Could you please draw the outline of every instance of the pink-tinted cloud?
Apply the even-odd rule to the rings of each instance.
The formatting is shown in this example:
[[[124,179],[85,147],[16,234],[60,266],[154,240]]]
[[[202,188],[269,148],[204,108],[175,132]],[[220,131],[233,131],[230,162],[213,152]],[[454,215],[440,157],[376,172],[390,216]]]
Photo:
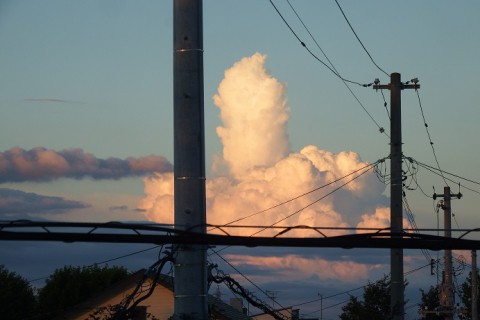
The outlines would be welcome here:
[[[157,172],[171,172],[173,168],[172,164],[165,158],[161,156],[150,155],[145,157],[121,159],[112,157],[105,159],[96,158],[93,154],[86,153],[81,149],[70,149],[58,151],[44,148],[34,148],[30,150],[25,150],[19,147],[15,147],[0,153],[0,183],[33,181],[38,182],[55,180],[61,178],[66,178],[81,179],[85,178],[102,179],[118,179],[133,176],[140,176]]]
[[[348,227],[359,222],[362,214],[371,211],[383,197],[384,186],[372,172],[344,186],[340,195],[325,196],[347,180],[334,184],[276,208],[257,215],[252,214],[281,203],[333,181],[367,165],[355,152],[346,151],[335,154],[312,145],[307,146],[296,152],[291,150],[287,130],[289,111],[286,98],[286,86],[275,79],[267,71],[265,66],[266,56],[257,53],[241,60],[226,71],[213,102],[219,107],[222,125],[216,129],[223,145],[223,152],[216,157],[213,166],[214,178],[207,178],[207,223],[225,225],[246,216],[253,215],[249,218],[238,222],[243,225],[272,225],[283,219],[278,225],[289,226],[301,225],[331,227]],[[173,175],[169,172],[144,178],[145,196],[138,206],[150,220],[163,223],[173,223]],[[229,234],[251,235],[259,229],[244,228],[240,229],[226,229]],[[297,230],[288,232],[288,236],[318,236],[314,231]],[[352,201],[352,205],[342,207],[355,207],[356,212],[346,214],[339,205]],[[357,198],[370,205],[368,209],[353,203]],[[282,230],[262,231],[261,236],[274,235]],[[340,232],[331,230],[325,234],[334,235]],[[324,196],[323,201],[316,201]]]
[[[228,255],[225,256],[233,266],[240,267],[253,267],[261,270],[263,269],[272,271],[274,277],[284,277],[290,279],[303,279],[315,276],[322,280],[338,279],[344,282],[355,282],[368,279],[369,272],[374,269],[381,268],[383,265],[357,263],[352,261],[340,261],[328,260],[318,257],[307,257],[296,255],[288,255],[279,257],[269,256]],[[267,280],[268,276],[263,280]]]
[[[357,224],[357,228],[372,228],[377,230],[390,228],[390,208],[383,207],[379,207],[373,214],[363,214],[361,217],[362,221]],[[403,223],[403,229],[410,229],[411,227],[407,219],[402,219]],[[358,233],[363,233],[376,232],[371,230],[358,230]]]

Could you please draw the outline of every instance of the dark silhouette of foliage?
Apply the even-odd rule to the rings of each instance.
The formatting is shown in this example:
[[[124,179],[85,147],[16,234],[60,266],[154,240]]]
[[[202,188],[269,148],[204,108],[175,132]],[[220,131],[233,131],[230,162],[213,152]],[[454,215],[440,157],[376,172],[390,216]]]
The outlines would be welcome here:
[[[128,273],[126,269],[122,267],[100,267],[95,265],[88,267],[80,267],[66,266],[57,270],[47,279],[45,287],[40,290],[38,299],[39,303],[39,314],[41,319],[52,319],[61,312],[66,310],[71,307],[96,295],[111,285],[127,277]]]
[[[465,306],[466,314],[464,319],[470,319],[472,318],[471,309],[472,311],[471,305],[472,307],[472,274],[470,271],[469,274],[464,282],[462,283],[460,291],[460,295],[464,308]],[[480,310],[480,296],[479,294],[479,299],[477,299],[477,310]],[[480,275],[477,269],[477,279],[479,279],[480,281]]]
[[[389,319],[390,315],[390,280],[388,276],[384,276],[384,278],[374,283],[370,283],[364,288],[363,301],[360,301],[357,297],[351,296],[349,301],[342,309],[343,313],[339,316],[341,320],[356,320],[360,319],[379,320]],[[408,285],[406,281],[404,285]]]
[[[109,320],[113,318],[118,310],[119,305],[107,305],[109,306],[104,306],[99,308],[91,314],[89,316],[86,320]],[[159,320],[155,316],[150,313],[147,313],[142,316],[137,317],[140,318],[144,318],[148,320]],[[140,314],[141,312],[142,314],[143,310],[138,310]],[[131,317],[135,319],[135,314]]]
[[[35,297],[34,292],[28,281],[23,278],[14,272],[10,272],[2,265],[0,265],[0,316],[2,319],[13,320],[28,319],[34,314],[35,302]]]
[[[420,289],[422,297],[419,306],[422,310],[429,311],[434,311],[440,309],[439,288],[436,286],[431,286],[427,292],[422,289]],[[431,313],[426,313],[422,319],[433,320],[443,320],[445,315],[439,315]]]

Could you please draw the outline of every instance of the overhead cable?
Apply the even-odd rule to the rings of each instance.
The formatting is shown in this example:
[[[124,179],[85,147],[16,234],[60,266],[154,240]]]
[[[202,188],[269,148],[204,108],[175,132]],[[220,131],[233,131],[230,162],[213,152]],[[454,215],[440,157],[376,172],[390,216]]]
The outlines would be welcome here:
[[[268,297],[268,296],[267,292],[262,289],[252,281],[239,270],[232,264],[218,253],[218,251],[216,251],[213,249],[211,249],[216,255],[226,263],[233,269],[241,276],[257,289],[263,294]],[[280,307],[282,309],[287,309],[284,307],[277,301],[277,303]]]
[[[352,289],[342,292],[328,296],[319,298],[302,303],[294,305],[292,305],[292,307],[296,307],[328,299],[355,291],[362,289],[370,285],[374,285],[389,278],[390,277],[389,275],[384,277],[384,278],[368,284]],[[310,312],[307,315],[313,314],[339,305],[346,303],[350,301],[350,297],[348,300],[337,303],[333,305],[327,306],[321,309]],[[430,266],[430,262],[427,264],[419,267],[408,271],[404,273],[404,276],[408,275],[423,269]]]
[[[384,94],[383,89],[380,89],[381,94],[383,98],[384,104],[384,108],[385,108],[389,119],[391,120],[390,112],[389,111],[387,107],[388,105],[386,101],[385,95]]]
[[[418,172],[418,167],[414,166],[414,163],[409,161],[405,161],[404,163],[406,164],[407,170],[410,173],[411,181],[415,182],[416,188],[410,187],[411,183],[406,187],[408,191],[409,190],[412,191],[417,189],[418,188],[424,196],[430,199],[433,199],[433,196],[426,193],[421,186],[418,181],[418,176],[417,178]]]
[[[448,186],[448,184],[443,174],[443,171],[441,170],[437,155],[435,150],[433,141],[432,141],[431,137],[425,117],[418,89],[416,87],[415,90],[416,91],[420,109],[424,124],[427,135],[433,154],[436,163],[439,171],[446,185]]]
[[[329,192],[323,196],[312,202],[301,208],[281,219],[269,226],[272,227],[283,221],[284,221],[295,215],[308,208],[329,196],[330,195],[344,187],[355,180],[367,173],[375,164],[371,164],[373,165],[369,165],[367,169],[363,172]],[[256,235],[262,232],[268,228],[264,228],[260,230],[251,235],[253,236]]]
[[[214,282],[218,284],[223,283],[235,294],[238,294],[248,301],[248,303],[269,315],[278,320],[287,320],[291,318],[280,312],[283,310],[275,310],[273,305],[271,308],[268,304],[257,297],[251,292],[245,288],[237,281],[229,275],[218,269],[216,264],[209,266],[210,273],[208,276],[209,282]],[[213,269],[217,270],[216,276],[212,274]]]
[[[438,169],[418,161],[410,157],[406,157],[407,160],[417,163],[420,166],[437,175],[442,176],[441,174],[436,172],[436,171],[440,170]],[[476,181],[462,177],[452,173],[450,173],[446,171],[442,171],[443,174],[451,175],[451,176],[476,184],[480,185],[480,183]],[[475,190],[464,185],[461,185],[463,188],[478,194],[480,194],[480,191]],[[459,182],[455,181],[446,177],[445,178],[446,180],[456,184]]]
[[[281,206],[289,203],[305,196],[322,189],[338,182],[339,181],[357,173],[358,172],[376,165],[380,163],[384,162],[385,158],[378,160],[372,164],[368,164],[356,170],[355,170],[348,174],[326,184],[296,196],[292,198],[282,202],[275,205],[259,211],[237,219],[223,225],[224,226],[228,226],[240,221],[247,219],[252,217],[266,212]],[[211,231],[212,229],[208,230]]]
[[[299,20],[302,25],[318,48],[321,52],[330,65],[336,75],[340,75],[340,74],[319,44],[309,29],[303,21],[303,20],[297,12],[289,0],[287,2],[292,10]],[[345,79],[341,77],[340,78],[348,90],[354,98],[359,104],[378,128],[380,133],[384,133],[389,139],[389,136],[373,117],[350,87]]]
[[[311,56],[323,65],[336,76],[344,81],[361,86],[362,87],[369,87],[373,85],[373,83],[366,84],[362,84],[358,82],[350,80],[347,79],[343,77],[337,72],[323,61],[309,49],[307,45],[303,42],[297,34],[286,20],[272,0],[270,0],[271,5],[272,5],[280,17],[295,37]]]
[[[414,216],[406,197],[405,192],[403,198],[404,209],[408,219],[415,233],[419,233],[417,224],[416,223]],[[428,250],[424,249],[421,249],[421,251],[428,263],[429,262],[433,259],[432,258]]]
[[[137,251],[127,254],[117,257],[102,261],[93,263],[85,267],[88,268],[109,263],[110,262],[114,261],[128,257],[135,255],[161,247],[163,247],[163,245],[158,245],[145,249]],[[29,283],[34,282],[41,280],[43,280],[49,278],[49,276],[43,276],[45,277],[41,277],[30,280],[28,280]]]
[[[336,3],[346,21],[352,31],[360,44],[369,57],[372,62],[379,70],[385,74],[385,75],[390,76],[390,75],[377,65],[373,58],[362,42],[354,29],[346,16],[342,8],[337,0],[335,0]]]

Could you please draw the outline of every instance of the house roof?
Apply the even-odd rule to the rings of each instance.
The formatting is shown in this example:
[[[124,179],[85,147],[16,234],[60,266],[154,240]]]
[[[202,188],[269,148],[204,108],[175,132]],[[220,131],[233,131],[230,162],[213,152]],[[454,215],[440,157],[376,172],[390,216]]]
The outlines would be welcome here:
[[[128,277],[114,284],[98,295],[90,299],[71,308],[69,311],[62,315],[62,318],[73,318],[77,315],[83,313],[87,310],[90,310],[96,306],[100,306],[105,302],[123,292],[127,291],[131,291],[144,276],[145,270],[141,269]],[[223,301],[209,294],[208,299],[209,310],[213,313],[218,320],[246,320],[250,319],[249,317]],[[164,274],[160,274],[157,284],[167,289],[173,293],[174,285],[174,278]]]
[[[252,319],[242,312],[239,311],[235,308],[212,295],[208,294],[208,304],[211,311],[213,313],[220,319],[243,320]]]
[[[212,295],[208,294],[208,301],[209,309],[218,319],[233,320],[247,320],[251,318],[249,317],[230,305]],[[167,275],[161,274],[157,283],[169,289],[173,292],[174,278]]]

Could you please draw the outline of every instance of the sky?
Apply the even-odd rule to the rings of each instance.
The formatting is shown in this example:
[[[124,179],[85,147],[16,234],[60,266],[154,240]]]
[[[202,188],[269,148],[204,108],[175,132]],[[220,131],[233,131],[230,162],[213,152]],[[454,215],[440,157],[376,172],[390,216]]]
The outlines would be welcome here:
[[[173,222],[173,200],[173,14],[172,1],[2,1],[0,10],[0,220],[23,219],[65,221],[138,221]],[[342,81],[304,49],[268,1],[204,0],[204,48],[205,126],[208,222],[224,224],[275,205],[330,182],[389,155],[389,139],[378,130],[380,126],[389,132],[389,119],[382,92],[349,83],[356,99]],[[418,77],[421,89],[402,91],[403,155],[437,168],[429,137],[441,169],[474,182],[451,176],[450,187],[465,196],[453,202],[454,228],[478,228],[477,205],[480,176],[477,166],[480,159],[478,138],[480,113],[476,96],[476,74],[480,71],[478,1],[445,1],[347,1],[338,1],[365,47],[381,70],[400,73],[404,82]],[[388,250],[377,250],[228,248],[220,254],[264,290],[275,291],[282,306],[297,304],[357,288],[389,272]],[[317,42],[313,41],[286,1],[276,0],[275,4],[296,34],[321,61],[330,62],[343,78],[363,84],[379,79],[381,84],[389,84],[389,77],[372,63],[346,22],[335,1],[289,1]],[[329,196],[283,222],[290,225],[359,227],[388,225],[389,184],[384,184],[371,171]],[[154,246],[9,242],[0,245],[0,263],[30,279],[45,277],[64,264],[87,265],[112,259]],[[444,179],[422,168],[407,180],[411,190],[404,190],[418,228],[436,228],[442,217],[434,210],[438,202],[431,199],[433,192],[443,193]],[[318,199],[339,185],[334,185],[322,193],[313,193],[287,205],[241,222],[249,225],[273,223]],[[418,303],[419,289],[438,283],[427,267],[408,275],[407,307]],[[158,254],[157,248],[115,261],[133,270],[150,266]],[[408,251],[405,255],[405,271],[417,269],[429,263],[420,251]],[[319,317],[320,301],[300,306],[302,313]],[[348,300],[348,294],[322,300],[323,308]],[[324,319],[338,317],[341,305],[324,309]],[[236,275],[236,271],[223,263],[224,271]],[[416,307],[408,309],[410,319],[415,319]],[[291,236],[312,235],[302,231],[294,231]],[[219,264],[223,261],[212,255],[211,259]],[[250,233],[243,229],[231,232]],[[384,91],[386,102],[390,92]]]

